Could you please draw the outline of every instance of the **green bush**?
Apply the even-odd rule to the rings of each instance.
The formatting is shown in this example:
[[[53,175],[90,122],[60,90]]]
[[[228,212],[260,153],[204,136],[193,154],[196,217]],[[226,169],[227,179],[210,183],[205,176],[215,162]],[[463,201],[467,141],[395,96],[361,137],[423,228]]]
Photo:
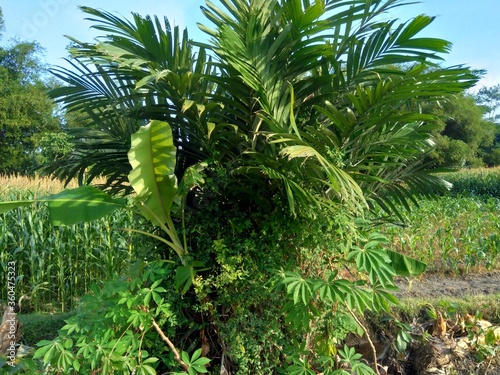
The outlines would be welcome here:
[[[61,329],[66,323],[64,321],[74,315],[74,312],[70,313],[52,314],[18,314],[17,318],[22,325],[21,328],[21,339],[24,344],[33,347],[41,340],[51,340],[57,337],[59,329]]]

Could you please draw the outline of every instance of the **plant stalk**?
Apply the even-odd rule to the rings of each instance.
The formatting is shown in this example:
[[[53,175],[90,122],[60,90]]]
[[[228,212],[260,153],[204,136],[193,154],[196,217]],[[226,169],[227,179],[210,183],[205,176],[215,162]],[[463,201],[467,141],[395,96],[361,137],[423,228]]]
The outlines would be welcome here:
[[[363,330],[370,346],[372,351],[374,367],[374,369],[377,375],[380,375],[378,368],[377,356],[376,349],[370,337],[368,329],[364,326],[354,313],[346,303],[345,305],[346,307],[353,318],[356,322]]]
[[[183,370],[188,371],[189,367],[181,358],[179,352],[172,342],[170,340],[164,333],[160,327],[158,325],[154,319],[152,322],[153,327],[155,328],[162,340],[166,342],[169,347],[172,351],[174,355],[174,360],[179,363]]]

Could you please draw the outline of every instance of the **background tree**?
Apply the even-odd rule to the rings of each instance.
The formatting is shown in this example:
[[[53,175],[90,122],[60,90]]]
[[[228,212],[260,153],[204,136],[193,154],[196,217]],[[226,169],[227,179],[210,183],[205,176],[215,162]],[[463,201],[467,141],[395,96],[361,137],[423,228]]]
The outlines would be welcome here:
[[[484,159],[487,165],[492,166],[500,165],[500,89],[500,84],[492,87],[482,87],[474,97],[475,101],[484,109],[484,115],[487,120],[496,124],[495,131],[495,142],[489,147],[485,148],[484,153]]]
[[[485,116],[488,120],[495,123],[500,124],[500,84],[492,87],[482,87],[474,96],[475,101],[484,108]]]
[[[2,156],[0,160],[0,173],[5,174],[18,173],[25,174],[32,173],[38,163],[39,145],[40,136],[46,132],[56,131],[60,129],[59,120],[54,114],[55,104],[47,95],[47,90],[53,87],[46,78],[47,71],[40,62],[41,48],[35,43],[21,42],[17,41],[8,46],[0,47],[0,152]]]
[[[434,165],[440,167],[478,167],[484,165],[488,156],[490,150],[494,144],[498,129],[496,125],[483,117],[484,112],[482,108],[476,104],[474,97],[465,93],[461,93],[452,97],[445,101],[427,106],[425,111],[440,116],[439,126],[435,131],[435,136],[436,148],[429,154],[429,158]]]
[[[2,37],[2,33],[5,29],[4,21],[3,16],[3,12],[1,8],[0,9],[0,40]]]

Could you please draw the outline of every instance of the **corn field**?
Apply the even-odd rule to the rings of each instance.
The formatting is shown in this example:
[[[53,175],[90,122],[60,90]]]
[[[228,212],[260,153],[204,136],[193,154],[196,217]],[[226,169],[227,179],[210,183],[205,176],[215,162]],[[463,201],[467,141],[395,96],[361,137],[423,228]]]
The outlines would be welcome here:
[[[386,234],[390,239],[394,250],[426,262],[430,272],[447,273],[451,272],[459,274],[471,272],[481,272],[495,269],[500,266],[500,201],[496,199],[481,199],[470,197],[456,197],[446,196],[431,200],[423,200],[419,202],[419,207],[415,207],[412,213],[407,214],[406,227],[397,226],[388,228]]]
[[[141,224],[131,211],[119,211],[95,222],[63,227],[52,227],[49,222],[47,208],[42,203],[34,206],[25,207],[0,215],[0,277],[7,273],[7,262],[16,262],[17,283],[16,294],[18,300],[22,299],[22,311],[70,311],[76,306],[79,298],[90,291],[92,284],[105,280],[116,274],[123,274],[134,260],[145,259],[154,252],[150,251],[154,245],[141,235],[121,230],[125,228],[138,228]],[[430,272],[449,273],[483,272],[500,268],[500,168],[457,172],[446,176],[455,186],[452,194],[431,199],[422,199],[412,212],[405,212],[405,226],[388,226],[383,230],[390,241],[392,249],[426,262]],[[22,200],[57,192],[64,188],[59,182],[46,179],[31,179],[0,176],[0,200]],[[0,300],[6,300],[6,288],[1,288]]]
[[[142,257],[148,250],[138,244],[144,242],[144,237],[121,229],[139,226],[132,211],[119,211],[98,221],[71,226],[53,227],[49,221],[47,207],[41,203],[34,206],[20,208],[0,215],[0,258],[1,276],[6,275],[8,262],[15,262],[17,278],[16,287],[16,299],[21,301],[22,312],[35,311],[67,311],[73,309],[81,296],[89,292],[92,284],[110,278],[113,274],[122,274],[132,262]],[[30,199],[50,193],[60,191],[62,187],[59,183],[44,179],[30,180],[19,178],[10,178],[1,177],[0,201]],[[0,300],[6,300],[6,288],[1,288]]]
[[[448,173],[443,176],[450,182],[453,184],[452,193],[457,194],[462,194],[476,196],[486,196],[500,198],[500,167],[494,168],[481,168],[469,170],[463,170],[453,173]]]
[[[444,175],[453,185],[450,195],[441,196],[430,199],[422,199],[410,213],[406,213],[405,226],[388,227],[385,234],[390,238],[393,250],[398,251],[428,263],[428,270],[432,272],[461,274],[471,272],[481,272],[500,269],[500,168],[465,170]]]

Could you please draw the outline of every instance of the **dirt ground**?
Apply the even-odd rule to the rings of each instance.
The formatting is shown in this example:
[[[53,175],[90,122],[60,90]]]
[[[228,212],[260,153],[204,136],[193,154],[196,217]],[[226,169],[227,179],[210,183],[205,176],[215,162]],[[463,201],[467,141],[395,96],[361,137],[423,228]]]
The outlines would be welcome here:
[[[397,284],[400,289],[396,294],[400,299],[409,298],[422,298],[427,299],[443,297],[462,297],[466,296],[500,294],[500,272],[492,272],[483,274],[456,276],[441,276],[427,275],[419,279],[414,279],[410,282],[404,278],[397,279]]]
[[[472,343],[468,338],[467,332],[458,333],[456,322],[447,321],[439,315],[439,319],[415,320],[411,325],[413,339],[409,349],[405,353],[406,357],[402,359],[395,351],[389,351],[387,356],[382,360],[381,374],[390,375],[500,375],[500,359],[497,353],[478,363]],[[474,274],[458,276],[452,275],[447,276],[427,274],[411,281],[405,278],[398,278],[396,283],[400,289],[396,294],[400,300],[416,298],[426,300],[436,299],[444,297],[457,298],[463,298],[473,296],[500,294],[500,272],[492,272],[483,274]],[[392,344],[385,342],[378,342],[387,347]],[[477,340],[484,340],[481,336],[477,336]]]

